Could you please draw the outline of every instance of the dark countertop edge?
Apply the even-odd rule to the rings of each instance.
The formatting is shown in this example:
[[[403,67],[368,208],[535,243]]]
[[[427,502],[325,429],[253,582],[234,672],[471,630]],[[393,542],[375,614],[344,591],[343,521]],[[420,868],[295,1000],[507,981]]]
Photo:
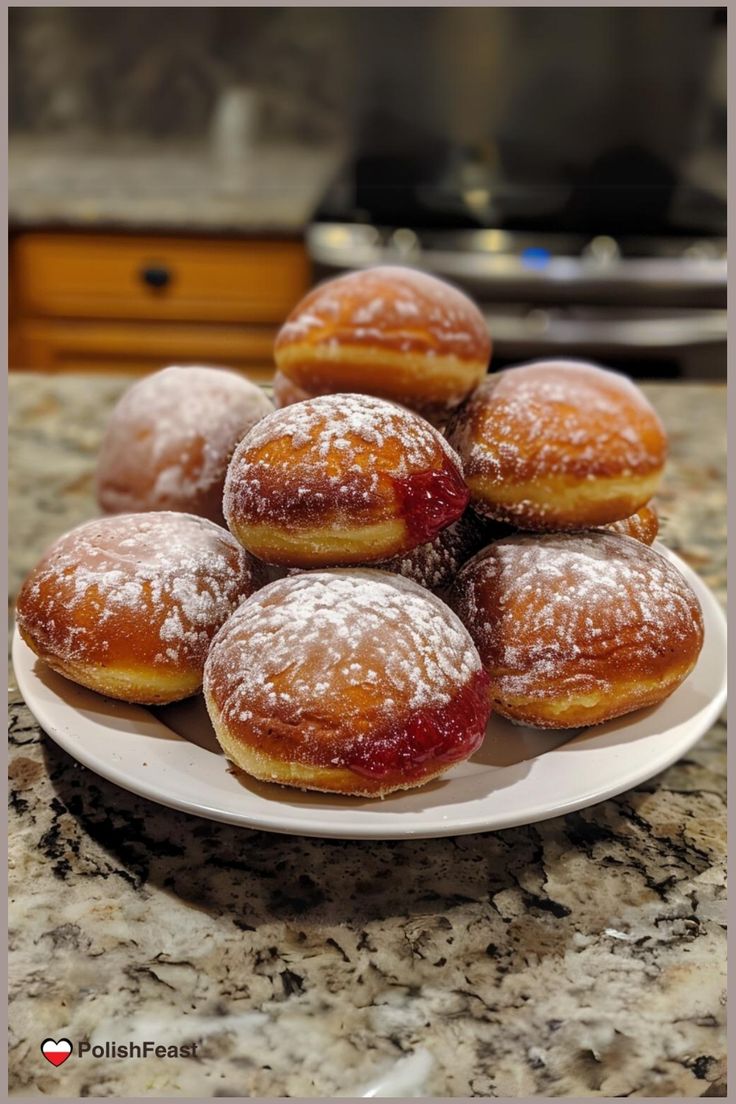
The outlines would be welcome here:
[[[120,236],[157,237],[186,237],[192,239],[237,239],[249,240],[266,237],[277,239],[304,241],[305,233],[312,218],[287,226],[282,223],[255,222],[247,226],[242,223],[229,223],[221,221],[211,224],[185,222],[164,222],[149,220],[121,219],[117,220],[104,218],[98,220],[82,221],[74,217],[49,219],[21,218],[10,212],[8,226],[9,237],[23,233],[63,232],[84,235],[107,234]]]

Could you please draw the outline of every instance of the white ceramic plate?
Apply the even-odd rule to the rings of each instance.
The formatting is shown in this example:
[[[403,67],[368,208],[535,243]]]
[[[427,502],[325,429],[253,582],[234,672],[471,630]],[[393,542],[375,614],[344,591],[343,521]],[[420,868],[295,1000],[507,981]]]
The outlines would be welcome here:
[[[690,582],[703,608],[706,640],[696,668],[682,686],[662,704],[593,728],[552,733],[515,726],[493,716],[483,745],[472,758],[425,787],[376,800],[308,793],[256,781],[232,772],[218,746],[201,697],[153,710],[119,703],[82,688],[56,674],[38,660],[15,631],[13,658],[18,684],[28,706],[47,734],[82,764],[116,784],[153,801],[211,819],[263,830],[322,837],[387,839],[433,837],[499,829],[539,821],[591,805],[622,792],[663,770],[686,752],[715,722],[726,700],[726,621],[716,599],[695,573],[673,553],[658,545],[658,550],[676,564]]]

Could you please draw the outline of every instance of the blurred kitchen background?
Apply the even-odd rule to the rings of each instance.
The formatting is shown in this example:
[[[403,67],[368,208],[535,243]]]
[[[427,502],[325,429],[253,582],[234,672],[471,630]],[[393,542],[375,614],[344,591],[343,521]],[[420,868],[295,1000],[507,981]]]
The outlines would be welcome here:
[[[642,378],[724,378],[726,322],[726,7],[585,9],[61,8],[10,8],[10,366],[51,371],[148,371],[168,363],[227,363],[268,379],[273,337],[288,311],[312,283],[340,271],[391,261],[421,266],[468,288],[486,313],[494,341],[494,366],[555,354],[589,357]]]

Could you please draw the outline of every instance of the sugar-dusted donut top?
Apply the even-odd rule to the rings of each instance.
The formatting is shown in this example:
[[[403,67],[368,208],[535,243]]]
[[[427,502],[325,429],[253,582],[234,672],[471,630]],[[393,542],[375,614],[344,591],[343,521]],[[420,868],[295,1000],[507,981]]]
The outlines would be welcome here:
[[[241,605],[215,638],[207,661],[204,686],[221,707],[226,724],[236,727],[276,714],[282,722],[301,725],[308,740],[311,721],[316,735],[322,725],[341,728],[352,737],[358,731],[379,729],[409,711],[446,705],[481,671],[480,660],[471,639],[456,615],[440,599],[410,580],[379,571],[361,570],[334,570],[291,576],[269,584]]]
[[[567,475],[584,477],[591,475],[645,474],[660,469],[666,456],[666,436],[660,419],[640,389],[627,377],[583,361],[539,361],[504,370],[485,378],[459,413],[447,435],[464,460],[466,474],[510,479],[521,482],[544,476]]]
[[[488,328],[482,315],[470,298],[457,288],[437,278],[411,268],[398,266],[379,266],[337,277],[313,289],[293,310],[278,335],[275,346],[276,354],[291,345],[322,346],[360,345],[404,352],[415,352],[430,356],[454,356],[462,360],[488,362],[491,344]]]
[[[139,380],[122,396],[111,416],[98,458],[98,488],[105,508],[114,511],[142,509],[151,501],[161,508],[181,506],[223,481],[227,463],[235,446],[252,425],[273,410],[273,404],[258,386],[233,371],[211,367],[185,367],[171,366]]]
[[[26,579],[18,599],[18,620],[36,638],[45,639],[61,659],[100,662],[123,656],[164,663],[203,661],[210,639],[232,611],[262,580],[258,565],[225,529],[206,519],[176,512],[149,512],[96,519],[80,525],[57,540]]]
[[[309,399],[274,412],[255,425],[237,447],[230,464],[225,485],[224,510],[227,519],[237,513],[239,503],[248,502],[249,514],[296,516],[303,508],[319,511],[320,503],[339,507],[341,501],[352,507],[375,501],[381,490],[381,476],[397,479],[421,472],[451,468],[462,478],[462,463],[442,435],[420,416],[386,400],[358,394],[339,394]]]
[[[481,551],[461,569],[451,596],[452,604],[468,627],[491,674],[499,682],[505,695],[533,696],[601,683],[673,663],[682,649],[690,655],[694,637],[702,636],[702,616],[697,598],[683,575],[659,553],[631,537],[599,531],[567,533],[507,537]]]

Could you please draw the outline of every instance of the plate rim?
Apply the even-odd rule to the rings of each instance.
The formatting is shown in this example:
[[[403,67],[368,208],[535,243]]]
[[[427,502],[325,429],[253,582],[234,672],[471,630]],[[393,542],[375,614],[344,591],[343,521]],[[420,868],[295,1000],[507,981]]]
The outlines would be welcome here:
[[[704,580],[675,553],[656,541],[653,547],[676,565],[694,589],[703,608],[704,618],[722,638],[723,670],[717,693],[701,710],[692,728],[644,765],[640,763],[614,783],[564,800],[550,800],[535,807],[524,806],[517,816],[502,813],[498,822],[477,812],[464,818],[437,819],[433,825],[405,826],[401,829],[377,825],[319,824],[319,805],[285,819],[277,810],[284,807],[277,802],[274,814],[230,812],[211,805],[169,796],[153,783],[120,771],[110,759],[96,755],[78,742],[79,738],[65,731],[63,725],[53,714],[53,707],[61,702],[63,708],[77,713],[79,708],[53,691],[48,701],[36,693],[34,684],[36,677],[30,665],[38,659],[13,626],[12,659],[18,688],[27,707],[45,733],[70,756],[97,775],[127,791],[161,806],[209,820],[255,831],[323,839],[369,840],[427,839],[494,831],[538,823],[574,812],[617,796],[668,768],[697,743],[719,717],[727,698],[726,652],[727,648],[727,621],[720,603]],[[127,706],[141,711],[170,732],[174,732],[146,706]],[[529,758],[531,764],[560,750],[554,749]],[[331,821],[339,820],[342,810],[329,810]],[[76,692],[95,693],[72,683]],[[411,817],[411,811],[394,814],[400,817]],[[115,703],[125,708],[127,703]]]

